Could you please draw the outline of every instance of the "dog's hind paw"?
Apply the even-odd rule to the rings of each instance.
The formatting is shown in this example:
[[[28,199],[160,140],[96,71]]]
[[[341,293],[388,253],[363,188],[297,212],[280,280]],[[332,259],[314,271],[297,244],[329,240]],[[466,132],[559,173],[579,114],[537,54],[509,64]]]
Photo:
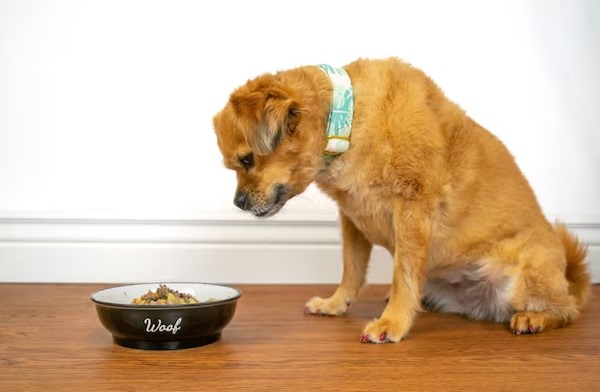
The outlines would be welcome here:
[[[350,305],[350,301],[332,296],[332,297],[324,299],[320,297],[313,297],[306,303],[305,308],[305,313],[316,315],[339,316],[344,315]]]
[[[513,315],[510,324],[512,332],[517,335],[526,334],[532,334],[542,332],[545,328],[546,322],[546,318],[544,312],[518,312]]]

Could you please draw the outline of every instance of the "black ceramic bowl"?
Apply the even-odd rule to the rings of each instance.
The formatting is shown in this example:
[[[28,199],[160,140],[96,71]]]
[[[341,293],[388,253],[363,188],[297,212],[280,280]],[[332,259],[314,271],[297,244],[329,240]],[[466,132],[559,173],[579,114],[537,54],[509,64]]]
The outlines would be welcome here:
[[[237,301],[241,294],[238,289],[220,285],[197,283],[162,283],[174,290],[195,296],[200,302],[196,304],[174,305],[136,305],[131,303],[133,299],[159,287],[159,283],[148,283],[114,287],[105,289],[92,294],[91,299],[95,304],[99,318],[104,327],[113,335],[114,342],[122,346],[141,349],[152,349],[161,350],[187,348],[209,344],[219,340],[222,330],[233,318]]]

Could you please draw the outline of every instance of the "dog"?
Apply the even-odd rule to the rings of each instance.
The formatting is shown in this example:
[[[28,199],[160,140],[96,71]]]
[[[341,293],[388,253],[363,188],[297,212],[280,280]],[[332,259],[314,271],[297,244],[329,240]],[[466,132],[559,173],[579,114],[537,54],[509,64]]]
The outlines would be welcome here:
[[[501,141],[465,114],[424,72],[396,58],[376,60],[360,59],[341,68],[326,66],[306,66],[257,77],[233,91],[225,107],[214,117],[213,124],[224,165],[238,174],[234,205],[259,217],[273,216],[289,199],[303,192],[313,182],[339,205],[343,260],[343,278],[330,298],[313,297],[305,304],[305,312],[318,315],[344,315],[363,287],[372,245],[382,246],[393,255],[393,274],[388,303],[379,318],[367,323],[360,340],[373,343],[398,342],[407,336],[418,311],[424,308],[463,315],[473,319],[506,323],[515,335],[536,333],[568,324],[580,314],[590,293],[590,275],[585,262],[587,248],[560,223],[550,224],[544,216],[530,185]],[[331,124],[342,122],[343,133],[330,133]]]

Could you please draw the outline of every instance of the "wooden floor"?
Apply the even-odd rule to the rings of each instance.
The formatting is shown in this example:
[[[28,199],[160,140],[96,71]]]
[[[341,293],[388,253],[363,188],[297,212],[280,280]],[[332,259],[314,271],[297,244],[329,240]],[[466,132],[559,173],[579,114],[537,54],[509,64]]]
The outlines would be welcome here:
[[[397,344],[359,344],[362,327],[382,312],[387,287],[368,286],[345,317],[335,318],[303,315],[303,304],[312,295],[328,296],[334,286],[238,286],[243,292],[234,319],[224,332],[222,340],[209,346],[175,351],[147,351],[124,348],[113,344],[111,337],[98,321],[89,293],[108,285],[26,285],[0,284],[0,390],[5,391],[220,391],[380,391],[387,390],[420,391],[583,391],[600,390],[600,286],[594,287],[594,297],[584,314],[569,327],[533,335],[512,336],[505,325],[469,321],[458,316],[429,313],[420,313],[408,339]]]

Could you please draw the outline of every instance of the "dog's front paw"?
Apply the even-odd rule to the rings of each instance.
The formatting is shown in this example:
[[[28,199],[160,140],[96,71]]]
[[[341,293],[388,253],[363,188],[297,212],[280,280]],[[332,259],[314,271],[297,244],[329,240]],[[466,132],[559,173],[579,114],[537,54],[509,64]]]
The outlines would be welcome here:
[[[365,328],[361,337],[361,343],[379,343],[398,342],[405,337],[408,332],[409,327],[398,321],[382,317],[382,318],[371,321]]]
[[[305,305],[305,313],[313,314],[318,315],[339,316],[345,314],[350,304],[350,301],[343,298],[333,296],[329,298],[314,297],[309,300]]]

